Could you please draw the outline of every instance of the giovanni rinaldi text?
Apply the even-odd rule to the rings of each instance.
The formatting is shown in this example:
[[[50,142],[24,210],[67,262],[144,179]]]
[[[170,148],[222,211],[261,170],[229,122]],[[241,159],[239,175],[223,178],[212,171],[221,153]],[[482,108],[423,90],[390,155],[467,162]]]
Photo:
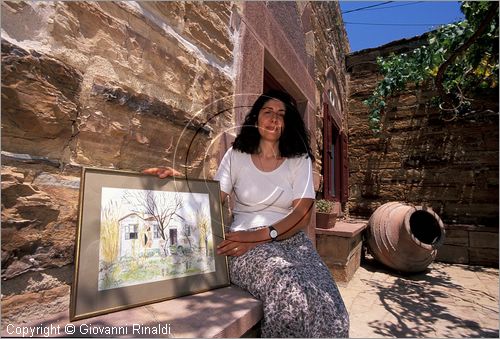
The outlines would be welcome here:
[[[71,323],[64,326],[60,325],[46,324],[47,325],[41,324],[37,326],[21,326],[10,324],[7,325],[6,330],[9,335],[14,335],[20,337],[48,337],[62,335],[70,335],[74,334],[89,335],[155,335],[162,334],[164,335],[171,334],[171,329],[170,324],[158,324],[154,325],[134,324],[126,324],[122,326],[95,325],[85,323],[76,325]]]

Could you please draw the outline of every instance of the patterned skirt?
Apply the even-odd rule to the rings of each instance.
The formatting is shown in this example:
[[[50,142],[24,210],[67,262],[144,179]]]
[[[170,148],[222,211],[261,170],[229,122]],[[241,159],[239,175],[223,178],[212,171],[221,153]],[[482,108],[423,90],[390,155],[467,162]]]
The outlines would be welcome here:
[[[229,263],[231,282],[248,291],[255,297],[263,302],[264,312],[264,318],[261,323],[262,337],[348,337],[349,331],[349,316],[337,287],[328,269],[319,256],[306,234],[301,231],[286,240],[267,243],[257,246],[240,257],[230,257]]]

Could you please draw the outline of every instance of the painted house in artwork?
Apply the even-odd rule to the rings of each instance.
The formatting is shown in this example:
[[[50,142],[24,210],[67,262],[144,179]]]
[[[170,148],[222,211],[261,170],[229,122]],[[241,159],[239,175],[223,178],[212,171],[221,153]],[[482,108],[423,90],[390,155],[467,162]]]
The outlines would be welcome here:
[[[151,253],[162,253],[165,241],[168,241],[169,248],[181,246],[184,248],[192,249],[192,244],[199,244],[199,235],[191,225],[176,220],[172,220],[169,226],[165,231],[165,237],[162,237],[161,230],[157,221],[150,215],[141,215],[135,212],[132,212],[119,219],[119,257],[132,256]]]

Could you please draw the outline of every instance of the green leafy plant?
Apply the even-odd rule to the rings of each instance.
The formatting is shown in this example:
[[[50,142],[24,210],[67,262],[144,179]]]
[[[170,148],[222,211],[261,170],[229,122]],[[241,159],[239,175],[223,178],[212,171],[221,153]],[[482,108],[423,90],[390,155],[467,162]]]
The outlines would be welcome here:
[[[370,128],[376,133],[380,132],[380,122],[389,97],[403,90],[411,83],[418,87],[426,83],[434,86],[439,95],[433,101],[440,107],[443,112],[452,113],[454,117],[467,112],[470,108],[471,102],[470,95],[479,90],[497,92],[498,84],[498,40],[499,36],[498,23],[498,1],[464,1],[460,7],[466,18],[464,21],[446,25],[428,34],[426,44],[409,52],[396,55],[392,54],[383,58],[377,58],[377,62],[384,78],[380,81],[371,96],[363,103],[370,108],[369,120]]]
[[[331,201],[323,199],[318,199],[320,200],[316,200],[316,211],[322,213],[331,213],[334,203]]]

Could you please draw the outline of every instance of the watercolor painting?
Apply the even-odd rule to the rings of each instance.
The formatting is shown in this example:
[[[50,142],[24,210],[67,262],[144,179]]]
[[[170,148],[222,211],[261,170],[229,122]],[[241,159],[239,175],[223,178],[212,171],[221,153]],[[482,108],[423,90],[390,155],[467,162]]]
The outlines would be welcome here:
[[[219,182],[214,180],[191,178],[161,178],[130,171],[82,167],[78,212],[78,224],[75,240],[75,263],[69,310],[71,321],[79,320],[146,304],[159,302],[223,287],[230,286],[227,256],[216,255],[215,249],[225,238]]]
[[[98,289],[100,291],[200,274],[215,272],[214,247],[210,219],[209,194],[200,193],[161,191],[102,187],[101,200]]]

